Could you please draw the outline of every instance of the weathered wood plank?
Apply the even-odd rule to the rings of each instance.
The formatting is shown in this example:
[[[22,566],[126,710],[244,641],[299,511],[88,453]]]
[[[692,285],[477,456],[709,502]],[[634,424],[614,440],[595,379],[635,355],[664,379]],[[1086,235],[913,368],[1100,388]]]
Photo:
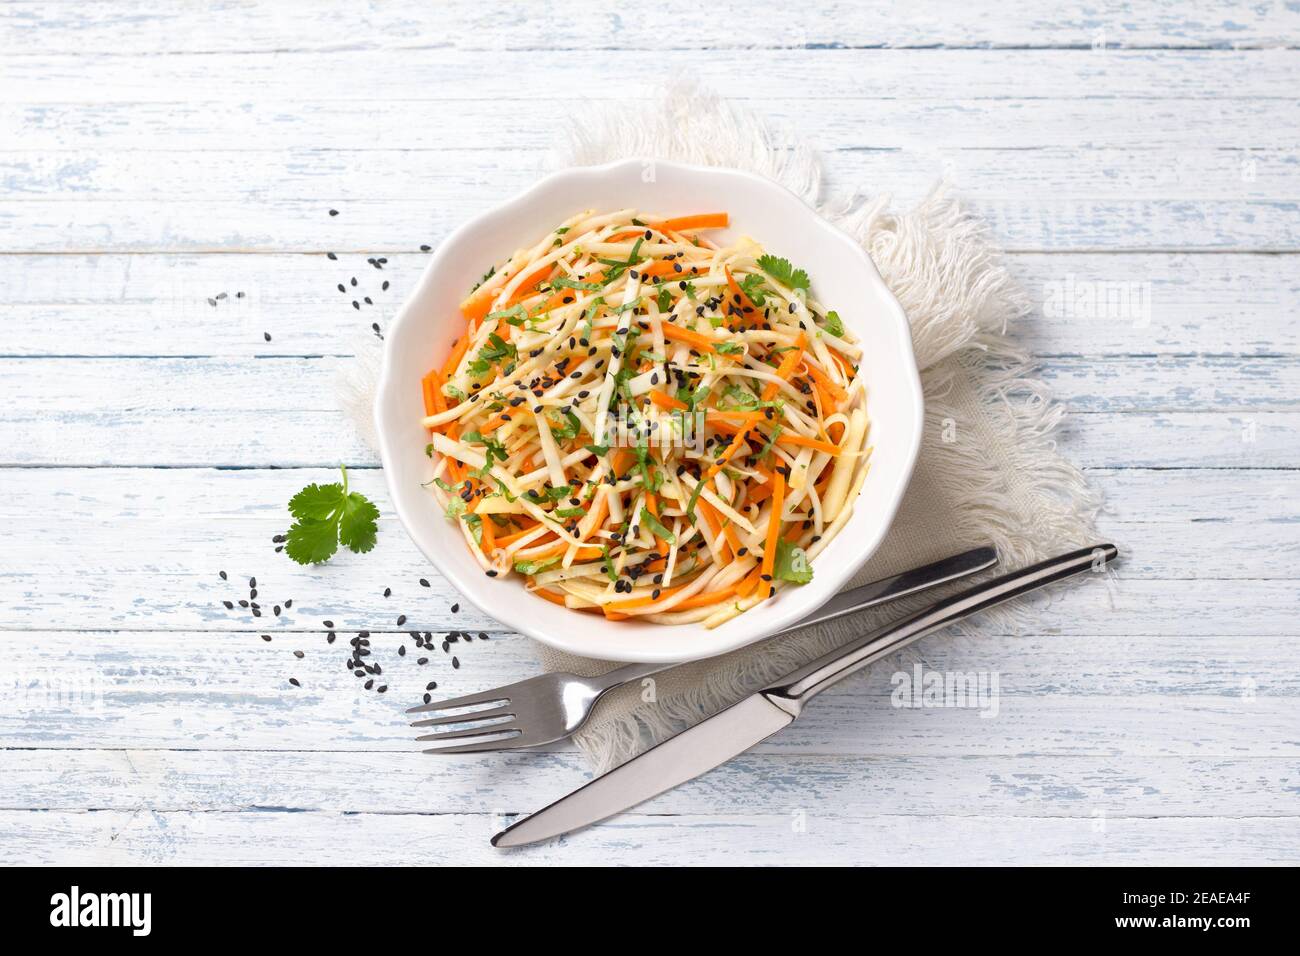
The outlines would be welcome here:
[[[179,54],[162,57],[127,57],[48,54],[8,58],[0,101],[14,104],[136,102],[168,103],[206,98],[219,88],[227,102],[296,98],[389,104],[398,81],[412,99],[484,101],[500,96],[546,101],[572,93],[591,99],[622,100],[644,97],[648,82],[689,75],[726,96],[764,102],[783,97],[823,95],[831,89],[839,99],[955,100],[1008,97],[1018,77],[1031,77],[1037,98],[1066,99],[1143,97],[1217,99],[1226,95],[1293,100],[1298,60],[1292,51],[956,50],[870,50],[864,49],[774,50],[764,53],[763,70],[752,70],[752,54],[745,50],[620,50],[581,56],[562,50],[495,50],[490,58],[475,50],[440,49],[435,57],[419,49],[368,50],[344,48],[317,52]]]
[[[33,51],[128,55],[165,52],[276,52],[309,49],[421,47],[493,50],[663,50],[665,46],[706,48],[873,47],[1074,47],[1104,44],[1122,47],[1233,48],[1293,46],[1300,42],[1300,17],[1290,8],[1221,0],[1200,4],[1195,12],[1172,3],[1134,5],[1113,1],[1072,9],[982,10],[951,0],[913,9],[878,0],[871,3],[826,3],[781,20],[781,30],[773,30],[771,16],[756,15],[754,5],[728,0],[705,9],[684,0],[663,0],[627,18],[598,2],[528,4],[506,17],[468,0],[440,3],[435,15],[426,4],[408,0],[362,10],[343,2],[319,2],[290,16],[273,5],[240,5],[237,17],[224,7],[164,7],[132,0],[124,3],[6,3],[0,18],[0,44],[22,56]]]
[[[200,250],[321,251],[325,245],[409,251],[523,188],[540,175],[539,163],[502,166],[478,152],[426,154],[422,151],[349,151],[320,154],[173,150],[106,154],[92,153],[0,153],[0,188],[12,196],[3,213],[8,226],[3,251]],[[827,155],[828,182],[848,190],[890,190],[905,204],[921,198],[941,175],[949,174],[972,199],[972,209],[989,221],[998,240],[1011,249],[1197,248],[1300,249],[1300,220],[1291,197],[1300,192],[1300,179],[1289,153],[1185,148],[1179,151],[975,150],[944,154],[930,150],[833,152]],[[326,207],[339,207],[342,216],[329,222]],[[206,184],[200,195],[191,187],[196,181]]]
[[[256,204],[234,200],[186,200],[168,203],[89,199],[8,203],[0,212],[0,252],[316,252],[339,246],[381,254],[410,251],[496,205],[496,200],[520,190],[495,187],[437,199],[409,199],[404,202],[347,202],[342,226],[326,226],[326,209],[335,206],[329,199],[269,199]],[[1300,217],[1292,200],[1152,200],[1044,203],[1031,200],[1021,203],[971,203],[971,208],[993,222],[993,233],[1000,245],[1014,252],[1067,251],[1155,251],[1180,250],[1270,252],[1300,252]],[[537,177],[527,176],[516,181],[520,189]]]
[[[425,815],[290,813],[273,811],[241,813],[75,812],[0,811],[0,826],[8,836],[0,848],[0,863],[47,865],[406,865],[636,864],[641,866],[728,865],[872,864],[885,865],[1029,865],[1068,862],[1078,865],[1232,865],[1295,864],[1297,818],[1075,818],[862,816],[843,817],[801,804],[775,816],[663,817],[628,814],[593,829],[538,846],[502,852],[487,843],[501,820],[465,813]]]
[[[1117,622],[1085,587],[1058,591],[1038,626],[1050,629],[1059,610],[1084,619],[1094,630],[1015,638],[934,636],[823,696],[795,725],[758,747],[757,753],[880,756],[1032,754],[1295,758],[1300,752],[1294,729],[1298,645],[1289,631],[1274,637],[1219,637],[1183,627],[1164,636],[1141,637],[1132,619]],[[271,644],[246,631],[0,632],[7,679],[1,687],[0,739],[7,748],[98,748],[252,750],[418,751],[402,710],[419,700],[428,679],[437,680],[439,694],[457,695],[493,687],[537,672],[532,647],[516,635],[452,646],[466,664],[455,672],[438,651],[424,668],[414,662],[415,647],[405,635],[371,631],[372,661],[381,665],[389,693],[377,697],[344,667],[345,644],[326,645],[323,634],[291,634],[270,627]],[[998,695],[954,707],[910,707],[908,698],[894,698],[896,672],[913,677],[917,665],[944,672],[997,674]],[[1213,613],[1182,598],[1188,616]],[[1257,589],[1238,585],[1233,592],[1248,601]],[[1249,626],[1257,636],[1268,630],[1255,619]],[[405,659],[395,653],[402,643],[410,648]],[[299,678],[302,688],[288,686],[290,675]]]
[[[7,204],[0,212],[0,252],[314,252],[338,245],[380,254],[413,251],[426,240],[446,233],[537,178],[520,177],[517,188],[476,189],[457,196],[401,201],[360,201],[346,204],[346,226],[326,227],[326,210],[333,205],[328,199],[243,201],[189,199],[173,202],[108,200],[34,201]],[[1010,251],[1163,251],[1171,249],[1286,253],[1300,251],[1300,218],[1292,201],[1224,201],[1146,200],[1129,202],[1068,202],[1046,208],[1034,201],[1001,205],[973,202],[973,209],[993,221],[996,240]]]
[[[642,806],[641,813],[694,815],[781,814],[803,805],[816,814],[1065,817],[1136,816],[1287,816],[1295,813],[1293,790],[1300,781],[1294,761],[1260,758],[1019,756],[962,758],[784,756],[747,754]],[[575,753],[509,753],[437,758],[415,753],[275,752],[168,750],[0,750],[0,806],[4,809],[239,812],[275,807],[303,811],[415,814],[442,812],[527,812],[548,795],[566,792],[590,775]]]
[[[160,142],[191,150],[290,150],[319,159],[334,150],[417,149],[438,152],[480,151],[480,162],[496,162],[503,151],[524,169],[540,165],[539,152],[554,145],[556,128],[573,114],[566,100],[524,100],[513,88],[483,100],[440,100],[405,85],[386,94],[384,110],[369,103],[322,97],[310,89],[292,95],[269,90],[233,103],[207,90],[189,99],[158,103],[101,102],[92,109],[70,102],[8,103],[0,99],[0,124],[23,149],[34,151],[92,151],[101,155],[124,149],[158,150]],[[1006,88],[1002,99],[977,99],[964,90],[937,99],[839,99],[830,94],[836,87],[808,90],[792,87],[751,105],[760,114],[823,150],[881,149],[950,151],[969,148],[1038,150],[1042,148],[1184,150],[1194,154],[1234,130],[1234,149],[1293,149],[1300,104],[1294,100],[1231,98],[1187,100],[1150,88],[1141,100],[1035,98],[1020,88]],[[743,88],[728,88],[732,96],[745,96]]]
[[[415,149],[373,145],[368,149],[184,148],[184,136],[177,142],[165,149],[36,150],[11,148],[0,151],[0,186],[9,201],[26,203],[46,199],[149,202],[247,201],[253,218],[266,198],[331,204],[389,202],[394,215],[415,196],[455,197],[458,203],[485,205],[527,186],[541,165],[469,149]],[[1071,146],[1029,150],[1009,148],[944,150],[920,143],[899,149],[830,149],[820,155],[830,184],[889,192],[905,204],[926,194],[942,174],[952,179],[996,225],[1011,209],[1039,207],[1058,216],[1067,206],[1144,201],[1284,201],[1300,193],[1300,166],[1289,149],[1223,149],[1213,140],[1198,148],[1088,149]],[[1181,236],[1169,236],[1168,245],[1181,245]],[[205,184],[201,195],[193,194],[196,181]],[[318,214],[308,216],[319,227]]]
[[[0,325],[5,331],[4,355],[114,355],[261,356],[351,353],[374,319],[386,322],[416,281],[428,257],[422,254],[393,254],[381,273],[366,261],[369,253],[341,253],[335,262],[320,255],[0,255]],[[1008,264],[1036,304],[1035,312],[1009,330],[1013,340],[1037,355],[1300,355],[1300,257],[1263,255],[1153,254],[1025,254],[1008,256]],[[359,313],[349,305],[359,295],[370,295],[378,306]],[[359,291],[340,293],[335,286],[356,276]],[[213,308],[207,300],[223,292],[229,296]],[[270,330],[274,340],[266,344],[261,332]]]

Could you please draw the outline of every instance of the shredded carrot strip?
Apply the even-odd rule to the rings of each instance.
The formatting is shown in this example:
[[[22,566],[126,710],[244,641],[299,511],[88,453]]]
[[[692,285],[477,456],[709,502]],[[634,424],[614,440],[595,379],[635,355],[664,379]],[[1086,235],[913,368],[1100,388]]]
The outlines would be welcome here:
[[[671,276],[682,279],[689,279],[701,275],[703,271],[701,267],[692,265],[685,265],[672,259],[664,259],[655,261],[640,269],[641,274],[648,277],[663,276]]]
[[[516,532],[501,537],[497,539],[497,543],[498,547],[505,547],[522,538],[533,531],[537,526],[538,522],[531,519],[523,519],[531,522],[528,526]],[[536,544],[545,543],[546,535],[543,535]],[[553,536],[553,532],[548,531],[547,534]],[[519,516],[515,516],[516,520],[520,520]]]
[[[633,609],[651,605],[665,599],[682,590],[681,586],[661,589],[658,597],[649,596],[619,601],[610,602],[604,606],[617,611]]]
[[[536,269],[524,278],[506,303],[507,309],[532,294],[541,283],[550,277],[554,268],[553,264],[548,263]]]
[[[532,593],[538,595],[546,600],[563,607],[567,606],[565,596],[559,593],[544,588],[536,587],[532,587]],[[534,579],[529,576],[528,580],[531,585]]]
[[[678,232],[691,230],[717,228],[726,228],[729,224],[729,215],[725,212],[698,214],[674,218],[650,224],[652,228],[662,232]]]
[[[491,306],[496,294],[496,289],[490,290],[480,288],[469,295],[466,299],[462,301],[459,307],[463,317],[471,321],[480,320],[491,311]]]
[[[714,340],[699,333],[684,329],[669,322],[664,322],[661,327],[665,338],[683,342],[703,351],[714,352]]]
[[[736,594],[741,597],[747,597],[757,584],[761,581],[762,570],[761,566],[756,568],[739,583],[736,587]]]
[[[467,350],[471,336],[468,330],[453,343],[453,347],[442,370],[442,379],[449,379],[453,376]]]
[[[758,308],[736,281],[729,267],[725,270],[728,286],[736,305],[742,313],[746,325],[752,324],[760,314]]]
[[[668,410],[686,410],[689,406],[685,403],[680,401],[657,389],[652,389],[649,393],[650,400],[659,407]]]
[[[672,607],[671,611],[683,610],[706,606],[720,602],[736,592],[736,587],[733,585],[719,590],[701,593],[682,600]]]
[[[785,494],[785,481],[784,474],[779,470],[773,474],[773,486],[771,506],[771,513],[765,541],[761,568],[765,580],[770,580],[773,573]]]
[[[840,455],[840,450],[839,446],[829,442],[811,438],[796,433],[783,433],[777,437],[777,443],[781,444],[807,447],[826,452],[832,455]]]
[[[422,386],[425,412],[427,416],[437,413],[435,397],[437,387],[436,380],[436,372],[431,372],[422,379]]]
[[[826,374],[822,369],[810,362],[805,362],[805,367],[813,379],[838,402],[844,402],[847,398],[847,392],[837,383]]]

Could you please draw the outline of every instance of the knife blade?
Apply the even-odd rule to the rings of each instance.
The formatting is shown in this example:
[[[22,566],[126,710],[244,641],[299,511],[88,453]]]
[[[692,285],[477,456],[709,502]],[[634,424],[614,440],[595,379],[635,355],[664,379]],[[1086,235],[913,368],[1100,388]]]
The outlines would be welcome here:
[[[990,546],[982,546],[851,589],[838,593],[825,602],[819,609],[778,634],[785,633],[824,623],[887,601],[893,601],[968,576],[995,566],[998,562],[996,549]]]
[[[796,717],[757,693],[648,750],[539,811],[519,821],[492,837],[493,846],[505,848],[541,841],[605,819],[719,766],[788,726]]]

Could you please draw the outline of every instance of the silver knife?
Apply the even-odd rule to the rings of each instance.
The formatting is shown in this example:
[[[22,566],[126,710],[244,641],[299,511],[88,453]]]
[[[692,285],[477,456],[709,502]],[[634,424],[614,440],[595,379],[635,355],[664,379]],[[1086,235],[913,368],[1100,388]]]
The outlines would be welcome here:
[[[975,613],[1089,569],[1100,570],[1119,555],[1113,544],[1101,544],[1065,554],[971,587],[901,621],[871,632],[791,673],[766,688],[652,748],[492,837],[492,845],[504,848],[538,842],[593,824],[711,770],[768,738],[794,721],[811,698],[850,674],[928,634]]]

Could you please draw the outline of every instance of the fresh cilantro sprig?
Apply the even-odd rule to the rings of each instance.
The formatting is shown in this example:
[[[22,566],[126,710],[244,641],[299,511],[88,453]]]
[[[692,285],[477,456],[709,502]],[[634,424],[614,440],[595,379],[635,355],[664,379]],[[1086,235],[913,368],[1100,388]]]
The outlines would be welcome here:
[[[376,541],[379,510],[369,499],[357,492],[349,492],[346,467],[341,465],[342,483],[310,484],[293,496],[288,504],[288,510],[296,520],[285,535],[285,553],[299,564],[317,564],[325,562],[335,554],[340,543],[357,553],[365,553],[373,548]]]
[[[790,288],[806,291],[810,290],[810,281],[806,272],[801,269],[794,268],[787,259],[766,255],[757,260],[759,267],[770,276]]]
[[[774,562],[774,576],[778,579],[798,584],[807,584],[813,579],[813,569],[806,553],[803,549],[781,538],[777,542],[777,549]]]

